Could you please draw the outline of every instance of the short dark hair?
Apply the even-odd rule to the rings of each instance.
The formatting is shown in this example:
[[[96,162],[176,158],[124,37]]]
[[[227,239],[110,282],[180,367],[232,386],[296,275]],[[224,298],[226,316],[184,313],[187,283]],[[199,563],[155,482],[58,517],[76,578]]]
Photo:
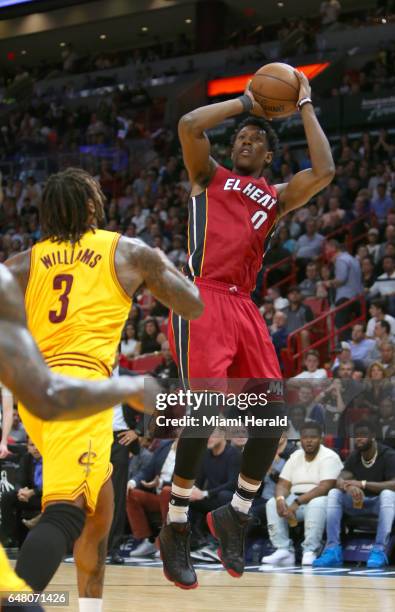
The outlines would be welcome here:
[[[94,203],[96,220],[100,225],[104,220],[104,209],[105,197],[97,181],[87,172],[79,168],[72,167],[52,175],[46,182],[39,208],[42,233],[42,239],[50,239],[55,242],[70,241],[77,244],[85,232],[93,228],[89,223],[89,213],[86,201],[90,200]]]
[[[363,429],[367,429],[371,434],[376,435],[376,425],[370,419],[366,418],[357,422],[354,426],[354,438],[355,436],[357,431]]]
[[[387,320],[380,320],[375,324],[380,324],[385,330],[388,335],[390,335],[391,327]]]
[[[321,424],[316,421],[312,420],[306,420],[299,429],[300,433],[309,429],[310,430],[315,430],[318,434],[321,437],[323,432]]]
[[[244,127],[251,126],[257,127],[261,130],[265,132],[269,148],[269,150],[273,152],[273,160],[277,157],[279,150],[279,140],[277,135],[275,131],[269,122],[263,118],[259,117],[250,116],[240,123],[237,127],[233,135],[231,143],[232,147],[236,138],[238,134]]]
[[[379,309],[380,309],[385,315],[387,311],[387,307],[386,300],[382,298],[376,298],[371,301],[371,306],[374,306]]]

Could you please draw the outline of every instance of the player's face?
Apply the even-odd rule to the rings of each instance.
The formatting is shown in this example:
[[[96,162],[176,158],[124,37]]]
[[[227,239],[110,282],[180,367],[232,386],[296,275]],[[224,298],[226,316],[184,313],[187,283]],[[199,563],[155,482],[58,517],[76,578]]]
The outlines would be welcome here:
[[[272,157],[272,152],[268,150],[267,138],[265,132],[257,126],[246,126],[240,130],[236,136],[233,146],[232,153],[232,159],[235,171],[241,174],[256,176],[260,176],[265,165],[270,164]]]

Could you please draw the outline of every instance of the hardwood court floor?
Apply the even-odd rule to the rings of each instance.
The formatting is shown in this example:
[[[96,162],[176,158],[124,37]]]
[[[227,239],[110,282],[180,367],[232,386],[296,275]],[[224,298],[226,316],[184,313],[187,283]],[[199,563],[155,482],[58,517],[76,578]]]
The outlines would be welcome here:
[[[199,586],[196,590],[183,591],[175,587],[164,578],[160,568],[106,566],[105,608],[105,612],[170,612],[302,612],[306,611],[329,612],[393,612],[395,608],[395,578],[377,578],[304,575],[279,574],[275,573],[265,574],[257,572],[246,573],[242,579],[233,579],[223,571],[198,570]],[[62,565],[47,590],[70,590],[70,604],[68,608],[62,607],[56,609],[78,612],[74,565]]]

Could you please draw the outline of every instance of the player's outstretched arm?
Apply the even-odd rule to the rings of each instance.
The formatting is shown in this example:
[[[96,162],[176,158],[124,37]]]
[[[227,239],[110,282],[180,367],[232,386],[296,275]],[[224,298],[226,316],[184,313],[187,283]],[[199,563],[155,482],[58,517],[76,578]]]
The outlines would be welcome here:
[[[299,172],[286,184],[276,185],[279,194],[280,214],[285,215],[289,212],[302,206],[330,183],[335,174],[335,167],[329,142],[318,121],[312,104],[308,103],[302,106],[301,113],[311,160],[312,168]],[[311,90],[308,79],[301,72],[295,71],[300,83],[299,100],[311,97]]]
[[[51,372],[46,365],[35,342],[27,329],[22,295],[12,275],[4,266],[0,265],[0,379],[34,415],[46,420],[57,418],[70,419],[88,416],[104,410],[120,402],[126,402],[142,410],[146,399],[146,411],[152,412],[155,395],[159,388],[155,381],[138,377],[125,377],[91,382],[78,379],[66,378]]]
[[[192,185],[203,189],[207,187],[214,173],[217,164],[210,156],[210,142],[204,131],[214,127],[228,118],[249,111],[255,114],[262,114],[259,108],[247,89],[243,96],[222,102],[204,106],[196,109],[181,117],[178,127],[178,132],[182,148],[184,162]]]
[[[139,287],[144,284],[161,303],[174,310],[175,313],[186,319],[195,319],[202,314],[204,306],[201,300],[198,288],[178,270],[160,249],[153,249],[139,239],[129,239],[121,236],[116,252],[115,259],[116,272],[121,284],[127,293],[132,296]]]

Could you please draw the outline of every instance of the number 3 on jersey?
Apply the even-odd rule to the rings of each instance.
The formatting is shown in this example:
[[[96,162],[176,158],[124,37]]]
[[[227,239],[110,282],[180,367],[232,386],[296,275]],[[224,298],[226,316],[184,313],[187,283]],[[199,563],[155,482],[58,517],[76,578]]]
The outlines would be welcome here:
[[[74,279],[73,275],[67,274],[60,274],[55,276],[53,280],[53,289],[56,291],[63,291],[59,296],[60,307],[57,311],[53,310],[49,311],[49,318],[50,322],[55,324],[63,322],[66,318],[69,304],[69,295],[71,291]]]

